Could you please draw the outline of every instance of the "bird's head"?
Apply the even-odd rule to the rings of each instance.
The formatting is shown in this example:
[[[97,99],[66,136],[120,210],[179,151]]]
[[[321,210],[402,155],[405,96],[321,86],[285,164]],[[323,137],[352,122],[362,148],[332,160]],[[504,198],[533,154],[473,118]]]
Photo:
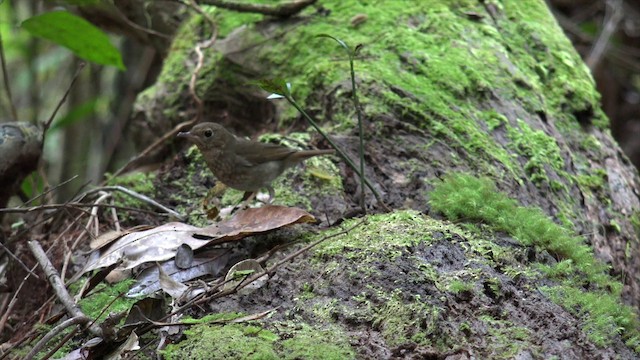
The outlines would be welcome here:
[[[203,151],[216,148],[223,148],[235,140],[234,136],[221,125],[216,123],[200,123],[187,132],[182,132],[178,133],[178,137],[182,137],[186,138],[197,145],[200,150]]]

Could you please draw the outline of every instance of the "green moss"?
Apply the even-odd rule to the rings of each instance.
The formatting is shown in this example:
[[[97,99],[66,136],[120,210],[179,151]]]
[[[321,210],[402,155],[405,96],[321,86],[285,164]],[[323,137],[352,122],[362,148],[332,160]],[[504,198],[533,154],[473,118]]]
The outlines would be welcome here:
[[[384,301],[381,305],[377,305],[370,308],[373,318],[373,327],[381,332],[386,342],[390,346],[398,346],[405,343],[409,340],[419,344],[429,344],[428,339],[431,333],[435,331],[440,310],[436,307],[428,304],[421,300],[420,296],[416,295],[412,297],[402,293],[398,288],[390,294],[384,293],[378,294]]]
[[[630,217],[630,221],[634,229],[636,235],[636,239],[640,239],[640,211],[634,211],[632,215]]]
[[[228,322],[241,317],[245,316],[246,314],[234,312],[235,313],[216,313],[205,315],[204,317],[196,319],[197,318],[186,317],[182,319],[182,322],[188,324],[206,324],[216,322]]]
[[[179,343],[169,345],[162,353],[167,360],[180,359],[203,360],[211,359],[214,353],[216,358],[225,359],[280,359],[273,347],[274,343],[278,337],[273,332],[255,327],[235,324],[221,326],[214,326],[200,325],[194,326],[184,332],[187,338]]]
[[[498,191],[490,180],[463,174],[454,174],[446,177],[431,193],[430,203],[434,210],[442,212],[451,219],[479,220],[511,235],[525,245],[537,247],[540,251],[545,250],[561,259],[556,265],[537,265],[546,276],[565,280],[561,290],[549,290],[555,295],[553,299],[571,310],[573,305],[579,305],[586,315],[585,328],[594,342],[598,344],[608,343],[613,335],[619,333],[629,341],[639,336],[640,326],[636,314],[622,303],[620,296],[622,284],[610,278],[606,273],[607,267],[595,259],[591,249],[583,243],[582,239],[549,219],[538,209],[518,206],[516,202]],[[583,291],[584,286],[595,288],[591,293]],[[620,331],[611,332],[612,329],[625,329],[624,333]],[[600,304],[596,304],[599,298],[605,299]]]
[[[480,220],[491,225],[497,230],[507,232],[526,245],[533,245],[545,250],[559,257],[572,260],[580,271],[588,275],[588,279],[603,285],[606,278],[602,277],[604,266],[595,260],[591,249],[585,245],[580,237],[573,236],[569,231],[553,222],[538,209],[521,207],[513,200],[498,191],[489,179],[481,179],[474,176],[461,174],[455,174],[449,176],[430,193],[430,203],[435,210],[442,212],[450,219],[457,219],[462,218]]]
[[[368,216],[364,225],[349,233],[344,236],[332,239],[321,244],[314,251],[316,257],[328,257],[336,255],[341,255],[347,258],[360,261],[372,261],[371,254],[385,254],[389,260],[393,260],[399,256],[404,248],[422,243],[431,243],[433,231],[444,231],[446,227],[440,222],[424,216],[414,211],[397,211],[392,213]],[[346,229],[360,220],[349,220],[342,226]]]
[[[545,182],[549,183],[549,178],[547,174],[547,167],[559,171],[563,170],[564,164],[559,148],[555,139],[542,131],[533,129],[523,121],[518,119],[517,123],[519,127],[507,127],[507,133],[512,140],[515,151],[527,159],[526,163],[524,167],[526,173],[530,178],[533,183],[538,184]]]
[[[278,328],[282,335],[286,335],[287,339],[282,341],[280,353],[282,359],[287,359],[291,360],[300,359],[318,360],[323,359],[333,360],[352,359],[356,357],[348,342],[348,338],[340,330],[335,327],[330,327],[326,329],[315,329],[307,325],[301,325],[294,328],[290,326],[288,330],[280,325]]]
[[[596,151],[600,151],[602,147],[602,145],[600,142],[594,135],[590,134],[590,135],[583,137],[582,141],[580,141],[580,145],[581,149],[586,150]]]
[[[471,284],[467,282],[459,280],[453,280],[448,286],[448,291],[457,294],[464,292],[472,292],[473,290],[473,284]]]
[[[582,187],[588,189],[595,192],[604,190],[606,182],[606,173],[602,175],[602,172],[596,172],[592,174],[585,174],[576,176],[575,178],[578,184]]]
[[[479,319],[485,323],[487,330],[490,335],[492,340],[488,350],[492,354],[492,358],[499,359],[512,359],[523,349],[530,349],[530,344],[528,340],[531,337],[530,330],[525,328],[516,326],[511,322],[494,318],[488,315],[483,315]]]
[[[95,319],[99,322],[105,319],[111,313],[117,313],[123,311],[128,312],[138,299],[134,299],[123,296],[136,281],[130,279],[114,284],[107,285],[105,284],[100,284],[93,289],[89,294],[79,301],[79,305],[84,314],[90,318]],[[108,309],[105,309],[108,305]]]
[[[504,115],[499,113],[494,110],[489,110],[481,113],[482,117],[481,117],[487,125],[490,132],[494,130],[501,126],[505,126],[509,124],[508,118]]]
[[[127,174],[114,178],[112,177],[107,179],[107,185],[112,186],[120,186],[136,192],[143,195],[152,196],[155,194],[156,190],[153,182],[156,177],[155,173],[136,172]],[[114,197],[116,205],[125,207],[144,208],[148,207],[148,204],[134,198],[126,194],[119,192],[114,192]]]
[[[559,286],[545,287],[540,289],[547,294],[555,301],[582,319],[583,323],[583,329],[591,341],[600,346],[609,345],[614,335],[622,335],[636,352],[640,352],[639,332],[640,324],[634,311],[630,306],[622,305],[619,296],[602,291],[585,291],[575,287],[571,282]]]
[[[354,358],[354,354],[346,338],[338,328],[319,329],[306,325],[293,326],[286,323],[275,323],[273,331],[261,327],[252,325],[230,324],[222,326],[197,325],[185,331],[186,339],[177,344],[168,346],[162,353],[168,359],[212,359],[212,354],[221,359],[347,359]]]

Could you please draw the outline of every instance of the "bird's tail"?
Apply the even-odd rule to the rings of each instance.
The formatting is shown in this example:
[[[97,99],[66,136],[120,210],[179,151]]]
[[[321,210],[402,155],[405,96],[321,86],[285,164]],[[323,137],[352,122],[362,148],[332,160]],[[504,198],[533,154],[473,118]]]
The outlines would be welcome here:
[[[335,149],[330,149],[326,150],[305,150],[296,152],[295,154],[297,158],[304,159],[309,158],[314,156],[325,155],[330,155],[335,153]]]

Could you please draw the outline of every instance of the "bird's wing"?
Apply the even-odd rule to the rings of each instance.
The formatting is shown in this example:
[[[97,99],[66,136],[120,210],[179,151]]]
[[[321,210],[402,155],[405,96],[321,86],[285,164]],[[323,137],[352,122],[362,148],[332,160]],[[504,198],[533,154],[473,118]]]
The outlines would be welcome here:
[[[242,140],[235,143],[235,151],[237,156],[247,161],[251,165],[256,165],[271,161],[283,160],[285,158],[296,151],[296,150],[283,146],[279,145]]]

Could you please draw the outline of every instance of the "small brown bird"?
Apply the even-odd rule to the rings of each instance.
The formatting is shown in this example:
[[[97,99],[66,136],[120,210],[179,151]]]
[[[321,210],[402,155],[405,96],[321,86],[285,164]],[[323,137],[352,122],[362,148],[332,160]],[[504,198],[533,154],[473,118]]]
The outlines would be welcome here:
[[[319,155],[333,154],[335,150],[309,150],[301,151],[278,145],[247,140],[236,137],[219,124],[215,123],[200,123],[192,128],[189,132],[180,132],[177,136],[186,138],[195,143],[201,152],[208,166],[218,180],[229,187],[251,193],[255,193],[262,188],[267,188],[269,192],[269,203],[275,196],[271,183],[275,179],[286,169],[308,158]]]

